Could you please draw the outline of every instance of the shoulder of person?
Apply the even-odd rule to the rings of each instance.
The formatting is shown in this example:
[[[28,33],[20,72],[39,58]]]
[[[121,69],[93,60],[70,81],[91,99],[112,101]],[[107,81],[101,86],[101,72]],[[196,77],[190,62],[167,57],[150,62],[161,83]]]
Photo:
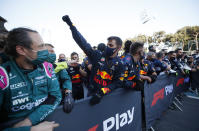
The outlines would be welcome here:
[[[45,72],[47,76],[47,77],[51,78],[53,74],[53,65],[52,64],[48,62],[44,62],[43,65]]]
[[[8,75],[11,70],[11,63],[12,62],[8,61],[7,62],[0,65],[0,88],[1,90],[5,90],[9,85],[9,75]]]
[[[127,54],[122,60],[124,63],[129,64],[132,62],[131,57],[132,56]]]

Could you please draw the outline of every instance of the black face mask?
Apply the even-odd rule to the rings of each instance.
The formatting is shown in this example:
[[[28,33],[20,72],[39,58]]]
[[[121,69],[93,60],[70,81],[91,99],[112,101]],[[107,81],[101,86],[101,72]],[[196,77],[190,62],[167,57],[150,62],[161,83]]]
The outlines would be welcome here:
[[[183,55],[178,55],[178,58],[182,58]]]
[[[117,48],[111,48],[107,46],[105,52],[106,56],[108,57],[112,56],[115,52]]]
[[[192,62],[193,61],[190,61],[186,62],[190,65]]]
[[[171,57],[170,60],[173,60],[171,61],[175,60],[175,57]]]

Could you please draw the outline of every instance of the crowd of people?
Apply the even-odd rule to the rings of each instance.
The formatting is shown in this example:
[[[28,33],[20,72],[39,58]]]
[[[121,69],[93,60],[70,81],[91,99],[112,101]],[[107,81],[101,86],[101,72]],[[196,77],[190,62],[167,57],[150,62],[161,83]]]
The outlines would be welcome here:
[[[71,60],[67,61],[65,54],[59,54],[59,57],[56,63],[56,55],[54,49],[54,45],[49,43],[44,43],[41,37],[37,31],[26,28],[16,28],[0,35],[0,64],[1,62],[0,71],[0,113],[2,118],[1,120],[2,126],[5,122],[16,121],[3,129],[12,131],[13,130],[48,130],[58,126],[58,124],[54,122],[42,122],[47,116],[55,110],[58,105],[63,105],[63,111],[67,113],[71,112],[74,106],[74,101],[82,99],[86,96],[90,98],[90,105],[93,106],[99,103],[103,97],[118,88],[123,88],[143,91],[144,87],[144,82],[152,83],[155,82],[159,75],[165,74],[176,73],[176,71],[180,71],[183,75],[190,76],[191,72],[199,72],[199,51],[192,55],[188,54],[179,48],[173,51],[163,50],[157,53],[154,46],[149,46],[149,52],[145,54],[143,43],[139,42],[134,42],[127,40],[124,44],[124,53],[120,56],[118,56],[118,52],[122,49],[122,39],[116,36],[110,36],[106,45],[104,43],[100,43],[97,47],[93,48],[80,33],[67,15],[62,18],[69,26],[75,41],[84,52],[86,56],[81,64],[79,61],[79,55],[75,52],[71,53]],[[198,85],[191,85],[194,91]],[[84,91],[85,86],[88,91],[86,95]]]

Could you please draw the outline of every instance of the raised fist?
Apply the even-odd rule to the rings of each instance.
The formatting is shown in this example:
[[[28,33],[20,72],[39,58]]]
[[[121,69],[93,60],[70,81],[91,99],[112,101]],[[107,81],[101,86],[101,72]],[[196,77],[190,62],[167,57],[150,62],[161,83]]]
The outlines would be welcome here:
[[[68,15],[66,15],[62,17],[62,20],[68,24],[70,26],[72,26],[73,25]]]

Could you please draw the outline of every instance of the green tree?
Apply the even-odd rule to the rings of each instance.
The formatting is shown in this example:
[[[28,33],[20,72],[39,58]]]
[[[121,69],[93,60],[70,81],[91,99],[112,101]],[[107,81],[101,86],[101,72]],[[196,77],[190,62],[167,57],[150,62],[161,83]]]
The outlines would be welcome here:
[[[189,41],[194,40],[195,40],[196,48],[197,50],[198,48],[198,38],[199,30],[199,26],[186,26],[178,30],[175,34],[177,36],[177,40],[183,43],[183,47],[189,43]]]
[[[165,37],[166,32],[164,31],[157,31],[159,32],[155,32],[153,35],[154,41],[159,43],[162,42]]]
[[[142,34],[140,34],[137,36],[132,38],[131,41],[134,42],[138,41],[141,42],[146,43],[147,41],[147,36]]]
[[[153,41],[153,40],[152,36],[148,36],[148,43],[152,43]]]
[[[149,43],[156,42],[156,43],[163,42],[180,43],[182,43],[183,49],[189,50],[192,49],[199,49],[198,40],[199,42],[199,26],[186,26],[176,31],[176,33],[172,34],[167,34],[165,33],[167,32],[163,31],[154,32],[153,36],[148,36],[141,34],[130,39],[132,42],[141,41],[139,42],[144,42],[144,43],[148,41]]]

